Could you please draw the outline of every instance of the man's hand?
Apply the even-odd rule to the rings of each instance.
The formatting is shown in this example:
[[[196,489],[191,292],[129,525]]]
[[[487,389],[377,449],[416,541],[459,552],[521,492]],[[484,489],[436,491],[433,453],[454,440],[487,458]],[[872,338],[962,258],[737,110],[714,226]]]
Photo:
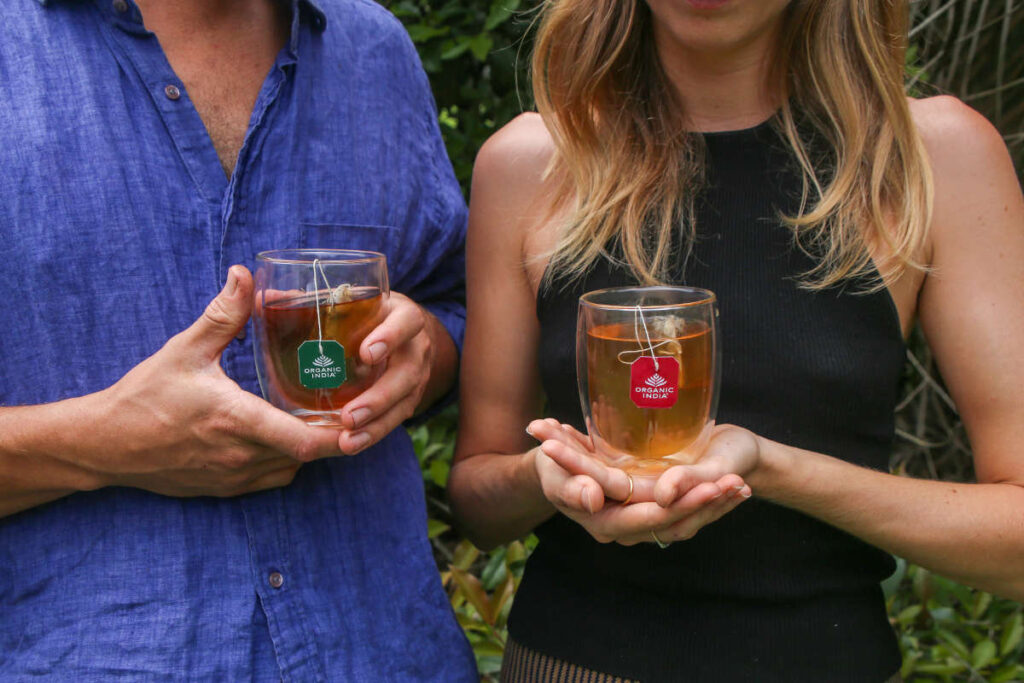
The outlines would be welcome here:
[[[361,360],[370,365],[386,364],[386,370],[372,386],[347,404],[342,411],[341,418],[346,430],[342,432],[339,442],[343,452],[354,454],[377,442],[414,414],[420,405],[431,378],[434,366],[438,332],[447,335],[437,321],[412,300],[402,294],[391,292],[389,299],[389,311],[383,322],[367,335],[359,350]]]
[[[76,454],[77,464],[95,473],[99,485],[132,486],[171,496],[230,496],[287,485],[303,462],[339,454],[338,431],[311,427],[243,389],[225,375],[218,362],[224,349],[245,325],[251,310],[253,287],[251,274],[242,266],[231,267],[225,287],[193,325],[171,339],[158,352],[138,365],[109,389],[86,397],[96,410],[95,430],[80,436],[83,448]]]

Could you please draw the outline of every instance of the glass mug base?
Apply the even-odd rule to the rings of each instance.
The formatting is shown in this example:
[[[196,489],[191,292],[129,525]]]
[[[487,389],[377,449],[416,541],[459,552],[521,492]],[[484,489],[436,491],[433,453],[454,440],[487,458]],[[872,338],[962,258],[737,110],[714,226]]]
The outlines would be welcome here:
[[[656,478],[669,468],[679,465],[691,465],[696,463],[702,456],[710,440],[711,434],[715,425],[715,421],[709,421],[696,439],[678,452],[656,458],[640,458],[623,452],[613,447],[599,436],[594,437],[594,443],[597,455],[606,465],[621,469],[635,477],[651,477]],[[588,430],[591,435],[595,435],[596,431],[588,424]]]
[[[336,428],[343,428],[344,426],[340,417],[340,411],[313,411],[301,409],[290,410],[291,414],[299,418],[309,425]]]

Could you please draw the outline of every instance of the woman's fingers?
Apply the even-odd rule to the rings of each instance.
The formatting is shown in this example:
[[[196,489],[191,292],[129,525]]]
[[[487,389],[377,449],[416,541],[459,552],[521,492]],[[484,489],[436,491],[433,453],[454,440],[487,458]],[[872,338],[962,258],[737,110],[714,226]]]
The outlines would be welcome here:
[[[579,515],[588,516],[601,510],[604,504],[604,493],[600,486],[591,478],[583,475],[572,475],[542,451],[536,455],[536,465],[545,497],[564,513],[575,519]]]
[[[593,441],[590,436],[580,432],[571,425],[566,424],[562,424],[561,427],[563,431],[576,441],[581,446],[586,450],[590,452],[595,451]]]
[[[747,485],[720,490],[722,495],[714,495],[701,507],[668,524],[653,529],[658,541],[669,543],[687,540],[696,535],[699,530],[722,517],[750,497],[750,490]],[[639,543],[655,543],[655,536],[651,534],[651,528],[618,538],[618,542],[624,545],[633,545]]]
[[[720,494],[721,490],[713,482],[705,482],[693,488],[667,509],[653,502],[644,502],[621,506],[610,507],[592,516],[591,520],[581,520],[596,539],[603,542],[615,541],[624,542],[641,538],[650,539],[650,530],[668,527],[680,520],[697,512]]]
[[[742,476],[731,473],[724,473],[709,463],[700,463],[696,465],[682,465],[673,467],[665,471],[658,479],[654,485],[653,500],[663,507],[667,507],[695,486],[703,482],[712,481],[718,482],[723,491],[731,487],[743,484]]]
[[[596,482],[603,489],[605,496],[617,501],[625,500],[629,497],[631,488],[633,488],[633,500],[650,500],[654,480],[643,481],[643,478],[634,478],[631,486],[629,477],[623,470],[606,466],[580,448],[573,438],[562,432],[561,437],[545,440],[541,445],[541,451],[570,474],[587,476]]]
[[[709,505],[693,514],[677,522],[666,529],[657,531],[659,539],[666,543],[691,539],[702,528],[721,518],[751,496],[750,488],[746,484],[742,486],[725,490],[722,496]]]

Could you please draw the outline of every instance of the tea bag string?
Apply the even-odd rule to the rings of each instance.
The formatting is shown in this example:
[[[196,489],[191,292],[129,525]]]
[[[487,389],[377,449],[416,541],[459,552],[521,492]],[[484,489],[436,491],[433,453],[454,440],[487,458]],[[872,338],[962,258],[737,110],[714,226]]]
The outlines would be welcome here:
[[[639,352],[642,356],[644,348],[639,335],[639,328],[637,325],[637,319],[639,319],[644,331],[648,349],[655,366],[655,372],[659,372],[659,363],[657,358],[654,353],[654,347],[652,344],[646,322],[641,306],[639,304],[635,307],[634,314],[634,330],[639,348]]]
[[[324,355],[322,343],[323,339],[320,306],[318,281],[317,278],[317,269],[318,269],[328,292],[332,291],[322,264],[319,259],[314,259],[313,264],[314,305],[316,312],[318,327],[318,342],[319,354]]]

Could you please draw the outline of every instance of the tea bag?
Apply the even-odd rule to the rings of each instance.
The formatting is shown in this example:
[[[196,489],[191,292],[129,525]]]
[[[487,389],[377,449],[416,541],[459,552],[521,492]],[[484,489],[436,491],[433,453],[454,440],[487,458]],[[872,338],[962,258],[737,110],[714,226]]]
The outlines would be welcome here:
[[[674,340],[681,336],[686,326],[685,319],[675,315],[667,314],[652,318],[649,324],[654,336],[669,340]]]
[[[328,298],[328,301],[332,309],[335,304],[348,303],[354,299],[354,289],[350,283],[343,283],[332,289]]]
[[[681,361],[682,347],[678,340],[686,328],[686,322],[682,317],[671,314],[658,315],[647,319],[639,305],[636,310],[637,319],[634,324],[637,343],[639,347],[637,351],[623,351],[618,354],[620,362],[628,365],[645,354],[654,359],[658,357],[671,356]],[[656,355],[655,350],[659,351]]]

